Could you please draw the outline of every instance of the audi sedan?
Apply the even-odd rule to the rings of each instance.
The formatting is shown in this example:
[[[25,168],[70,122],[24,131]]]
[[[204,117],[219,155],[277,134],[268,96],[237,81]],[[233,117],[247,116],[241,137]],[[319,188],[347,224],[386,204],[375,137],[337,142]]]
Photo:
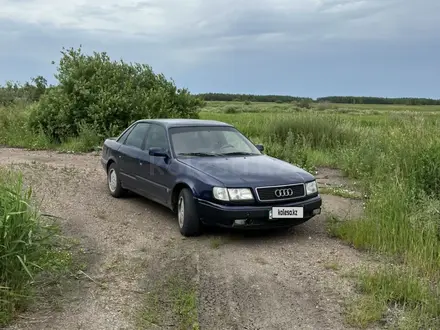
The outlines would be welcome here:
[[[302,224],[320,213],[322,202],[314,176],[304,170],[282,160],[263,154],[263,146],[254,144],[232,125],[223,122],[191,119],[152,119],[136,121],[118,137],[105,139],[102,151],[101,163],[106,173],[109,192],[113,197],[118,198],[128,191],[134,192],[160,204],[164,205],[177,214],[178,225],[183,236],[199,236],[204,226],[218,226],[231,228],[262,229],[281,227],[285,228]]]

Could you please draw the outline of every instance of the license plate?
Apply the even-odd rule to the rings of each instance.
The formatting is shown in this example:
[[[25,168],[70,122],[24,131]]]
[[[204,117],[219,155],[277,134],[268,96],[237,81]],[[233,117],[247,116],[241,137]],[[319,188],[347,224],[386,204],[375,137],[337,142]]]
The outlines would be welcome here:
[[[269,219],[298,218],[303,218],[303,207],[273,207],[269,212]]]

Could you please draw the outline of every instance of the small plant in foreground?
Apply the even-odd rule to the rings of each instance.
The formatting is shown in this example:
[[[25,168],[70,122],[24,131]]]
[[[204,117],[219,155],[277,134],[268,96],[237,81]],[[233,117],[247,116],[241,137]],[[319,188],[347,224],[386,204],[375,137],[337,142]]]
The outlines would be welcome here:
[[[161,280],[154,289],[147,294],[144,305],[140,311],[138,323],[140,328],[146,328],[152,325],[159,327],[165,326],[173,319],[175,322],[174,327],[178,329],[193,330],[199,330],[198,315],[197,285],[184,279],[178,275],[174,277],[169,277]]]
[[[390,323],[400,329],[440,329],[440,290],[427,281],[418,277],[417,275],[407,271],[402,268],[387,266],[374,272],[362,271],[359,276],[359,281],[358,290],[362,295],[354,302],[348,308],[346,317],[349,324],[364,328],[372,324],[380,322],[385,322]]]
[[[45,271],[54,271],[64,270],[70,262],[70,255],[61,249],[55,248],[54,239],[57,233],[57,227],[42,221],[37,210],[32,205],[32,190],[24,186],[21,175],[0,169],[0,326],[8,324],[14,316],[25,308],[32,297],[33,289],[33,284],[39,274]]]

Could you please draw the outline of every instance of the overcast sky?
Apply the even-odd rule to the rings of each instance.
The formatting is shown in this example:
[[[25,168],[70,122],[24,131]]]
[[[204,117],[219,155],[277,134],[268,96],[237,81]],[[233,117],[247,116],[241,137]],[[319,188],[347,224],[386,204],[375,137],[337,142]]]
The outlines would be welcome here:
[[[43,75],[52,83],[56,82],[53,76],[56,66],[50,64],[52,60],[58,62],[62,47],[78,47],[81,43],[85,52],[106,51],[114,59],[150,64],[156,72],[162,72],[169,78],[173,78],[179,87],[188,87],[192,93],[218,92],[269,94],[284,94],[314,97],[332,95],[410,96],[440,98],[440,0],[188,0],[0,0],[0,84],[7,80],[26,81],[37,75]]]

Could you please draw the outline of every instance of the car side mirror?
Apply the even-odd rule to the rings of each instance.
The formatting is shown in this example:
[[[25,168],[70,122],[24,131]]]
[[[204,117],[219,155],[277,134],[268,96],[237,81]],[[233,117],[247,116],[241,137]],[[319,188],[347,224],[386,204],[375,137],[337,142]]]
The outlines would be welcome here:
[[[149,148],[149,155],[152,156],[168,158],[170,157],[168,152],[164,149],[159,147],[151,147],[153,148]]]
[[[265,151],[264,150],[264,146],[262,144],[259,144],[255,145],[257,149],[261,152]]]

